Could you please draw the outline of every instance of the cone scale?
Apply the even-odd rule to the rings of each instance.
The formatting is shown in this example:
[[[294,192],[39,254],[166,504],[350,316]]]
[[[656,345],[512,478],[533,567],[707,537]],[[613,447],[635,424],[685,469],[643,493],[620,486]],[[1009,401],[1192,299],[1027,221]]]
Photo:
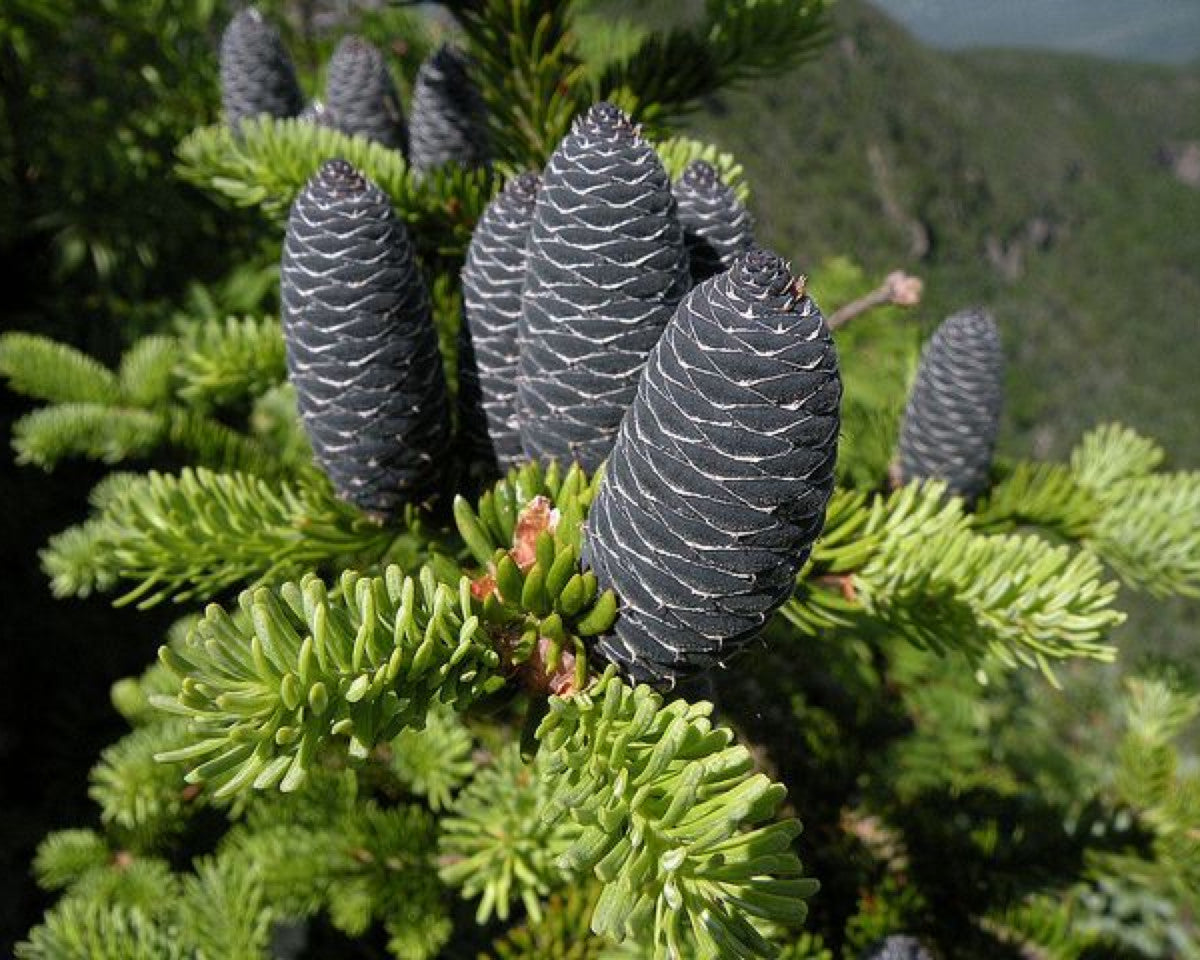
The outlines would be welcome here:
[[[255,8],[246,8],[239,12],[228,25],[222,37],[219,55],[222,104],[227,122],[235,127],[243,120],[263,114],[281,118],[296,116],[302,110],[304,101],[291,60],[277,30]]]
[[[704,160],[697,160],[690,163],[672,187],[677,203],[679,220],[683,228],[693,283],[698,284],[731,266],[737,257],[749,251],[753,244],[753,231],[751,217],[732,189],[722,181],[718,172]]]
[[[296,389],[301,416],[316,458],[341,496],[382,520],[396,515],[405,503],[431,499],[442,485],[449,437],[446,387],[428,295],[403,223],[397,219],[386,195],[344,160],[327,161],[296,198],[289,217],[281,271],[283,321],[289,376]]]
[[[408,135],[404,114],[383,54],[373,45],[358,36],[347,36],[340,42],[329,63],[323,107],[319,117],[320,121],[348,135],[359,135],[393,149],[406,151]]]
[[[410,134],[411,142],[411,161],[414,171],[422,173],[447,163],[455,163],[468,168],[486,166],[490,159],[486,109],[481,96],[468,72],[468,63],[463,53],[448,45],[443,45],[421,65],[414,83]]]
[[[1003,395],[1003,360],[999,332],[993,319],[982,310],[968,310],[950,316],[939,326],[924,350],[904,414],[899,445],[900,474],[905,482],[928,478],[945,480],[951,492],[972,500],[987,488],[995,443],[999,429]]]
[[[632,401],[645,360],[690,284],[686,252],[667,176],[656,154],[622,111],[604,102],[581,116],[550,158],[534,213],[519,328],[518,397],[523,448],[528,456],[577,463],[593,471],[611,451],[622,417]]]
[[[460,391],[463,396],[479,398],[479,411],[464,410],[464,423],[469,432],[474,428],[473,446],[484,459],[491,459],[502,472],[524,461],[516,409],[517,335],[526,262],[526,246],[541,178],[528,172],[509,181],[502,192],[486,208],[472,236],[462,274],[465,320],[463,349],[460,347]]]
[[[841,390],[836,353],[823,316],[779,257],[757,249],[696,289],[683,302],[651,355],[587,519],[584,558],[604,588],[613,588],[621,604],[613,631],[599,640],[597,650],[635,679],[666,684],[724,661],[759,633],[770,614],[792,594],[795,576],[821,529],[834,478]]]

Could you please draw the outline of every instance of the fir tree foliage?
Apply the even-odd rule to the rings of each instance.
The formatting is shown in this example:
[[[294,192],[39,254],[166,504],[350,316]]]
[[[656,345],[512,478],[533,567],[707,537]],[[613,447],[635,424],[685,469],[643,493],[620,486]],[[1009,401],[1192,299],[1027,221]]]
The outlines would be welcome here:
[[[124,588],[118,601],[185,603],[154,667],[115,686],[112,700],[134,729],[104,752],[90,776],[98,829],[55,832],[38,848],[36,876],[61,898],[17,950],[21,958],[282,956],[277,932],[312,922],[406,959],[488,948],[501,957],[826,959],[908,931],[953,960],[1001,949],[1044,955],[1197,956],[1199,791],[1180,742],[1195,727],[1195,694],[1161,677],[1131,683],[1116,755],[1105,747],[1103,710],[1063,734],[1066,703],[1040,676],[1070,660],[1111,659],[1116,580],[1164,596],[1200,590],[1196,473],[1166,471],[1158,445],[1116,425],[1089,433],[1066,464],[995,463],[970,503],[944,481],[921,480],[883,494],[899,418],[910,333],[886,333],[890,314],[837,332],[847,374],[835,491],[829,436],[793,437],[813,466],[745,481],[786,508],[785,473],[812,486],[806,509],[751,531],[780,540],[725,549],[721,598],[765,640],[715,684],[723,716],[686,685],[674,700],[603,661],[626,624],[650,608],[642,589],[669,586],[695,568],[609,535],[598,565],[600,520],[623,490],[646,504],[693,502],[706,507],[672,515],[668,533],[751,534],[729,520],[765,503],[728,494],[736,479],[717,459],[740,435],[764,444],[781,435],[738,427],[686,445],[691,455],[656,472],[633,446],[601,472],[514,457],[494,486],[454,498],[449,427],[437,451],[446,511],[400,507],[381,525],[343,498],[313,462],[285,366],[284,325],[260,315],[260,298],[192,297],[171,335],[142,339],[111,369],[67,346],[24,333],[0,337],[0,370],[15,388],[46,403],[18,433],[19,450],[44,465],[81,453],[117,461],[174,455],[169,472],[115,472],[92,492],[92,517],[54,539],[42,560],[60,594]],[[693,22],[659,35],[613,26],[563,0],[473,0],[454,4],[498,172],[512,180],[568,153],[603,201],[567,231],[561,221],[577,200],[564,183],[540,191],[532,221],[558,260],[574,270],[626,190],[643,199],[674,260],[658,265],[660,329],[718,332],[717,276],[674,310],[690,281],[669,181],[703,159],[743,205],[749,190],[735,158],[691,139],[645,139],[722,84],[790,62],[817,39],[825,5],[797,0],[709,3]],[[280,237],[288,213],[326,162],[340,158],[373,183],[372,223],[404,224],[411,247],[406,277],[422,272],[426,367],[456,372],[461,326],[473,334],[470,283],[460,296],[459,269],[500,178],[450,162],[416,177],[400,151],[317,122],[259,115],[196,131],[180,148],[182,174],[221,200],[262,210]],[[694,378],[641,376],[650,423],[715,431],[698,404],[766,376],[747,410],[777,414],[784,434],[837,419],[829,411],[805,420],[816,394],[777,401],[770,365],[817,344],[818,368],[834,355],[814,309],[802,309],[816,339],[769,349],[771,322],[744,331],[727,316],[738,350],[691,353]],[[667,673],[722,659],[754,631],[705,634],[702,656]],[[629,395],[606,412],[613,437],[630,401],[651,343],[620,373]],[[361,258],[330,256],[324,268],[353,267],[372,280]],[[568,331],[548,325],[530,344],[540,350]],[[1080,685],[1089,674],[1077,666],[1057,671],[1065,684]],[[733,604],[725,587],[758,561]]]

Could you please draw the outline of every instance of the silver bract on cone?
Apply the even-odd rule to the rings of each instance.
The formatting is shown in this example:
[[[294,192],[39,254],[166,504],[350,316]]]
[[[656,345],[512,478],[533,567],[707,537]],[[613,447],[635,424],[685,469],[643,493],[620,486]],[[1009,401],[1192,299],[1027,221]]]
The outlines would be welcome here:
[[[649,353],[690,284],[686,252],[667,175],[656,153],[623,112],[609,103],[600,103],[580,116],[547,163],[531,229],[519,335],[518,393],[523,447],[528,457],[579,463],[593,471],[608,455]]]
[[[283,321],[289,376],[296,389],[300,412],[317,460],[341,496],[378,518],[393,517],[404,504],[432,499],[442,485],[450,436],[446,388],[428,294],[403,223],[395,215],[388,197],[346,161],[328,160],[297,197],[289,215],[281,271]]]
[[[972,500],[987,489],[1003,401],[1003,358],[999,332],[993,319],[982,310],[971,309],[950,316],[938,328],[924,350],[902,422],[899,446],[899,466],[904,482],[932,478],[945,481],[951,492]]]
[[[247,8],[240,11],[227,26],[222,37],[219,54],[222,103],[227,123],[235,127],[243,120],[263,114],[281,118],[296,116],[303,108],[303,97],[292,62],[277,30],[255,8]]]
[[[526,261],[526,248],[534,207],[541,180],[537,174],[526,173],[511,179],[485,210],[474,230],[461,276],[465,319],[460,350],[459,386],[464,405],[462,421],[475,454],[490,461],[503,472],[524,462],[516,406],[517,334]],[[476,411],[467,408],[472,400],[479,402]]]
[[[753,227],[750,215],[733,190],[723,182],[717,170],[704,160],[694,160],[672,186],[678,208],[678,218],[683,228],[693,282],[697,284],[730,267],[737,257],[749,251],[753,245]]]
[[[467,168],[485,166],[491,161],[485,104],[468,71],[469,65],[463,52],[444,44],[421,65],[414,83],[411,111],[410,144],[411,164],[415,172],[422,173],[448,163],[455,163]]]
[[[833,484],[840,415],[841,382],[835,348],[823,316],[779,256],[756,249],[688,294],[650,357],[587,520],[583,555],[604,588],[613,588],[621,604],[613,632],[599,639],[597,649],[634,679],[665,683],[723,662],[758,633],[770,615],[792,594],[795,579],[822,527]]]
[[[324,107],[319,116],[319,121],[350,135],[359,135],[393,149],[407,151],[408,134],[403,110],[384,56],[375,46],[360,37],[351,35],[342,39],[330,60],[326,80]]]

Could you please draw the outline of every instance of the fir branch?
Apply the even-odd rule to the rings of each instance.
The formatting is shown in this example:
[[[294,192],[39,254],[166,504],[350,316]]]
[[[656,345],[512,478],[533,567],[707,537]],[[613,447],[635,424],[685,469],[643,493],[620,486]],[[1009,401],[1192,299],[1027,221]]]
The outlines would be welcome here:
[[[1037,537],[985,536],[972,532],[961,499],[947,497],[944,483],[909,484],[885,498],[838,490],[831,501],[822,538],[815,548],[806,576],[812,588],[790,601],[785,614],[794,622],[818,624],[846,607],[817,593],[824,577],[850,591],[846,600],[919,645],[961,650],[977,657],[987,649],[1007,665],[1022,663],[1039,667],[1053,681],[1050,660],[1073,656],[1110,660],[1115,652],[1101,641],[1106,631],[1123,620],[1123,615],[1112,609],[1117,584],[1102,579],[1102,569],[1092,553],[1053,547]]]
[[[183,721],[171,719],[137,729],[104,750],[98,764],[91,770],[89,796],[99,805],[102,822],[129,836],[140,850],[154,847],[186,826],[189,813],[193,810],[196,791],[185,782],[183,769],[177,764],[158,763],[156,755],[178,747],[186,741]]]
[[[173,383],[173,370],[180,351],[180,344],[175,337],[156,335],[140,339],[122,356],[118,373],[121,394],[127,403],[142,409],[151,409],[164,403],[171,398]]]
[[[42,923],[31,931],[27,940],[17,945],[15,954],[18,960],[151,960],[199,960],[177,937],[175,931],[155,923],[141,910],[68,899],[46,914]]]
[[[1119,424],[1106,424],[1087,433],[1072,453],[1070,461],[1072,471],[1080,484],[1097,492],[1103,491],[1119,481],[1148,476],[1163,462],[1164,452],[1156,443]]]
[[[117,602],[150,606],[170,597],[177,601],[214,595],[233,585],[274,580],[351,556],[370,563],[380,558],[397,534],[373,524],[352,507],[335,499],[324,484],[274,485],[248,474],[221,474],[202,469],[185,469],[180,475],[146,474],[119,491],[92,520],[53,539],[41,558],[57,592],[82,592],[123,579],[139,583]]]
[[[704,22],[694,26],[678,27],[664,34],[650,34],[631,55],[606,69],[594,87],[595,99],[613,100],[645,122],[658,122],[686,113],[701,98],[740,80],[776,73],[812,53],[826,40],[826,0],[748,0],[739,4],[708,0]]]
[[[773,951],[752,921],[797,925],[806,915],[805,899],[817,889],[815,881],[800,877],[802,866],[790,847],[800,825],[794,820],[772,821],[783,801],[786,788],[755,772],[747,749],[732,745],[732,732],[710,724],[711,703],[663,702],[661,696],[645,685],[630,689],[610,670],[588,693],[550,700],[550,712],[537,730],[540,763],[552,790],[542,818],[551,823],[568,816],[584,829],[561,861],[572,872],[590,869],[606,884],[592,919],[592,930],[620,941],[629,937],[652,946],[654,957],[753,958]]]
[[[146,456],[162,441],[164,421],[159,415],[149,411],[91,403],[72,402],[43,407],[21,418],[14,426],[13,441],[18,463],[31,464],[48,471],[68,456],[79,455],[109,463]]]
[[[1145,589],[1155,596],[1183,595],[1200,597],[1200,471],[1184,473],[1158,474],[1113,482],[1099,495],[1106,509],[1097,520],[1084,542],[1112,567],[1125,582]]]
[[[495,672],[499,662],[472,609],[469,580],[462,578],[457,593],[424,568],[419,579],[404,576],[394,565],[382,577],[368,578],[345,572],[335,595],[315,575],[273,590],[261,588],[240,594],[238,615],[211,604],[191,643],[178,650],[161,647],[160,656],[182,681],[177,699],[156,698],[155,705],[190,719],[192,743],[158,759],[193,764],[188,781],[210,785],[221,798],[247,788],[295,790],[303,781],[319,749],[334,738],[348,737],[347,752],[360,757],[407,726],[421,726],[435,700],[462,709],[503,684]]]
[[[1017,464],[1007,476],[990,490],[971,518],[972,525],[987,532],[1005,530],[1017,525],[1033,525],[1052,530],[1070,539],[1080,539],[1090,532],[1100,508],[1087,488],[1080,484],[1074,471],[1066,465],[1023,461]]]
[[[1036,537],[992,536],[952,533],[932,535],[922,534],[889,542],[853,580],[866,611],[878,616],[917,644],[942,649],[952,645],[976,654],[986,648],[1005,664],[1037,666],[1056,685],[1050,661],[1075,656],[1111,661],[1116,651],[1101,641],[1107,631],[1124,620],[1124,614],[1110,608],[1118,590],[1114,582],[1102,580],[1102,567],[1090,553],[1052,547]]]
[[[6,377],[12,390],[31,397],[56,403],[68,403],[109,405],[118,401],[121,387],[113,373],[91,357],[69,346],[39,335],[10,331],[0,336],[0,375]]]
[[[425,798],[433,811],[441,811],[450,805],[453,794],[475,773],[476,763],[473,757],[474,742],[469,731],[450,707],[437,705],[427,714],[425,726],[421,729],[409,728],[402,730],[388,745],[385,755],[393,772],[414,794]]]
[[[219,957],[225,960],[261,960],[267,953],[274,916],[265,901],[260,880],[247,865],[226,857],[203,859],[196,864],[195,873],[185,878],[179,909],[180,937],[196,950],[197,958]]]
[[[260,396],[284,381],[286,375],[283,340],[278,319],[274,317],[248,317],[207,320],[193,326],[184,337],[176,374],[180,381],[179,394],[186,401],[202,405],[227,406]]]
[[[106,868],[110,859],[110,852],[105,839],[92,829],[68,829],[50,833],[39,843],[33,862],[33,872],[39,886],[46,891],[57,891],[75,884],[89,871]]]
[[[586,103],[578,94],[585,71],[576,54],[570,19],[570,4],[557,0],[484,0],[458,12],[468,43],[475,78],[486,103],[494,159],[512,172],[541,168],[569,129],[572,119]]]
[[[283,219],[292,201],[325,160],[338,157],[350,163],[387,193],[423,256],[461,256],[467,247],[472,229],[494,189],[488,170],[465,170],[453,165],[433,171],[419,180],[413,177],[400,153],[360,137],[350,137],[332,128],[299,120],[261,117],[243,122],[236,137],[225,127],[213,126],[196,129],[178,146],[180,177],[224,197],[237,205],[261,207],[268,215]]]
[[[442,821],[442,879],[468,898],[479,898],[475,922],[485,924],[494,916],[506,921],[514,902],[521,901],[528,916],[536,922],[543,917],[540,901],[569,878],[557,861],[579,834],[579,828],[566,819],[552,820],[542,816],[553,780],[542,764],[525,765],[515,743],[502,751],[489,766],[480,771],[455,802],[450,816]]]

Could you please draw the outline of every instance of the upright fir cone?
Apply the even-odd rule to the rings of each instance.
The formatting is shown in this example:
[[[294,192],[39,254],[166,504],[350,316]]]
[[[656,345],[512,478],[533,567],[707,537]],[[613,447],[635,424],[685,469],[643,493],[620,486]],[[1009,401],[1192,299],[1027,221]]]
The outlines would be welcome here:
[[[501,193],[488,205],[474,230],[462,274],[465,322],[463,326],[464,341],[460,350],[460,397],[478,396],[481,409],[477,414],[465,409],[463,421],[469,431],[475,423],[483,430],[472,445],[504,471],[524,460],[516,411],[517,335],[526,262],[526,246],[541,178],[536,173],[525,173],[509,181]]]
[[[757,248],[696,289],[683,301],[651,355],[609,460],[586,524],[583,556],[604,588],[613,588],[621,604],[613,632],[599,639],[597,650],[635,679],[671,684],[678,678],[722,662],[753,638],[794,589],[794,579],[820,532],[833,486],[840,416],[841,382],[835,348],[823,316],[780,257]]]
[[[381,519],[393,516],[404,503],[426,500],[438,491],[444,475],[449,426],[446,387],[428,295],[404,225],[394,214],[388,197],[345,160],[328,160],[297,196],[289,216],[282,263],[281,286],[289,376],[297,390],[300,412],[317,459],[341,496]]]
[[[952,492],[972,500],[986,489],[1000,420],[1003,395],[1003,361],[1000,336],[994,320],[980,309],[971,309],[950,316],[938,328],[924,350],[902,422],[899,449],[900,473],[905,482],[928,478],[944,479]]]
[[[678,208],[678,217],[684,232],[693,283],[697,284],[730,267],[737,257],[749,251],[753,245],[753,225],[749,213],[731,188],[725,185],[716,169],[703,160],[694,160],[686,169],[672,187]]]
[[[861,960],[932,960],[932,955],[917,938],[907,935],[891,935],[867,948],[862,955]]]
[[[420,66],[414,85],[410,136],[412,168],[419,174],[452,161],[465,167],[484,167],[490,162],[490,149],[484,101],[469,74],[464,54],[449,45],[443,45]]]
[[[222,103],[227,122],[235,128],[241,120],[264,114],[280,118],[296,116],[301,110],[304,102],[292,62],[277,30],[255,8],[247,8],[240,11],[227,26],[222,37],[219,54]]]
[[[360,135],[393,149],[407,151],[408,135],[403,110],[383,54],[372,44],[360,37],[352,35],[343,38],[334,52],[328,67],[322,122],[349,135]]]
[[[667,176],[657,156],[623,112],[609,103],[600,103],[581,116],[550,158],[534,211],[519,328],[518,395],[522,444],[527,456],[577,462],[593,471],[609,454],[649,353],[690,284],[686,252]]]

